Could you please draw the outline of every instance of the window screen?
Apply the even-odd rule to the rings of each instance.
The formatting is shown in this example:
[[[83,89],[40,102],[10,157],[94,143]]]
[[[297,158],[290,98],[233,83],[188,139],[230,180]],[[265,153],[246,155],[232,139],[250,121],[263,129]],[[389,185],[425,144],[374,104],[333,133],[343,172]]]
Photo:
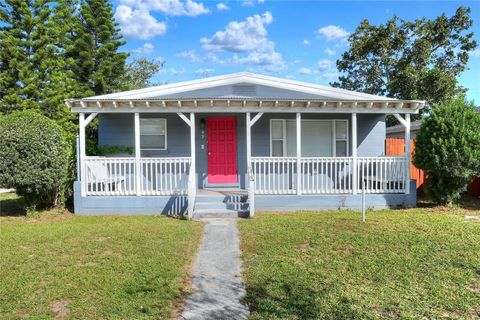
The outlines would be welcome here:
[[[141,149],[154,150],[165,150],[167,147],[167,128],[166,119],[160,118],[147,118],[143,119],[140,119],[140,143]]]

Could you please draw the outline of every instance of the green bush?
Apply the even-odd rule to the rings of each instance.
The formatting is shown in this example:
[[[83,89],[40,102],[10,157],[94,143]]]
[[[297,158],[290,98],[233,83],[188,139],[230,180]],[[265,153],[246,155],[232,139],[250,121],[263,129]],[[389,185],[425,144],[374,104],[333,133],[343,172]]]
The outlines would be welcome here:
[[[449,204],[458,199],[466,189],[470,181],[476,176],[480,175],[480,113],[475,110],[473,103],[468,103],[464,97],[459,97],[440,104],[434,107],[430,115],[423,119],[421,129],[417,137],[415,152],[413,159],[415,166],[425,171],[427,178],[425,191],[427,196],[438,203]]]
[[[24,197],[24,201],[28,208],[33,209],[37,206],[47,207],[60,204],[62,200],[62,188],[67,178],[67,172],[69,153],[64,133],[60,126],[53,121],[44,116],[32,111],[21,111],[0,117],[0,185],[10,188],[15,188],[18,194]]]

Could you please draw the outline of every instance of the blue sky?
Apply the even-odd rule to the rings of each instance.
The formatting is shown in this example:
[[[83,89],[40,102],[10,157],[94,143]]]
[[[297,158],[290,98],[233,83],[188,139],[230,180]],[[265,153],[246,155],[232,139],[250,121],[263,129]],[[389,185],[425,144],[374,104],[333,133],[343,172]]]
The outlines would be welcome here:
[[[368,2],[352,1],[276,1],[264,0],[228,1],[172,0],[113,0],[115,15],[127,43],[122,49],[131,53],[132,57],[144,57],[165,60],[164,69],[154,78],[156,82],[169,83],[209,76],[241,71],[249,71],[316,83],[327,84],[339,77],[334,63],[347,48],[346,38],[364,18],[375,24],[383,23],[394,15],[407,20],[424,17],[433,18],[445,12],[450,17],[460,5],[471,6],[476,40],[480,43],[480,1],[372,1]],[[468,69],[460,76],[460,83],[468,89],[468,98],[480,103],[480,48],[470,58]]]

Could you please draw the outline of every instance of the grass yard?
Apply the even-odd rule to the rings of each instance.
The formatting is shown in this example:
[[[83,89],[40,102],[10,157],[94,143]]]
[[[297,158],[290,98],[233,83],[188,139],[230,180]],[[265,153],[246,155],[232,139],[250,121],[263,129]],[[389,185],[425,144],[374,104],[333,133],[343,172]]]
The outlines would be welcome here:
[[[414,319],[432,319],[445,318],[480,319],[480,220],[465,220],[463,214],[480,214],[477,210],[460,210],[456,215],[443,208],[429,209],[387,210],[367,213],[367,223],[362,223],[358,212],[300,212],[284,214],[266,213],[256,215],[255,219],[239,221],[243,254],[244,279],[247,287],[246,301],[250,304],[252,319],[386,319],[391,318]]]
[[[70,214],[54,212],[41,214],[38,218],[14,217],[0,217],[0,319],[30,318],[34,319],[60,317],[75,319],[111,319],[170,318],[183,298],[187,286],[188,272],[200,240],[203,225],[197,222],[179,220],[156,216],[123,217],[119,216],[89,217],[76,217]],[[1,209],[5,214],[5,207],[14,208],[15,196],[2,194],[0,201]]]

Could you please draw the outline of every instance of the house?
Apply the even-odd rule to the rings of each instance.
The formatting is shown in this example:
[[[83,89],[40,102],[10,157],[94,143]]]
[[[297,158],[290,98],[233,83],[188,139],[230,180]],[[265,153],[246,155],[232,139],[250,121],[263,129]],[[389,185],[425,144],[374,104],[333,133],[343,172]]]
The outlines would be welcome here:
[[[392,138],[403,139],[405,135],[404,132],[404,126],[401,124],[393,126],[391,126],[386,128],[386,134],[387,138]],[[412,121],[410,127],[410,131],[411,139],[416,140],[416,138],[417,134],[420,129],[421,125],[421,121],[422,120]]]
[[[367,207],[378,208],[416,205],[415,182],[409,179],[409,149],[403,156],[385,157],[384,144],[386,134],[385,115],[392,114],[405,126],[405,135],[409,140],[410,116],[424,106],[424,101],[399,100],[308,83],[249,73],[237,73],[226,75],[80,99],[69,99],[66,103],[70,110],[79,115],[78,178],[74,185],[74,209],[77,214],[186,214],[197,217],[207,212],[220,213],[230,212],[253,216],[256,210],[298,210],[350,208],[361,208],[362,191],[366,193]],[[135,151],[133,155],[123,154],[104,157],[87,156],[85,149],[85,127],[97,116],[99,123],[99,145],[131,146]]]

